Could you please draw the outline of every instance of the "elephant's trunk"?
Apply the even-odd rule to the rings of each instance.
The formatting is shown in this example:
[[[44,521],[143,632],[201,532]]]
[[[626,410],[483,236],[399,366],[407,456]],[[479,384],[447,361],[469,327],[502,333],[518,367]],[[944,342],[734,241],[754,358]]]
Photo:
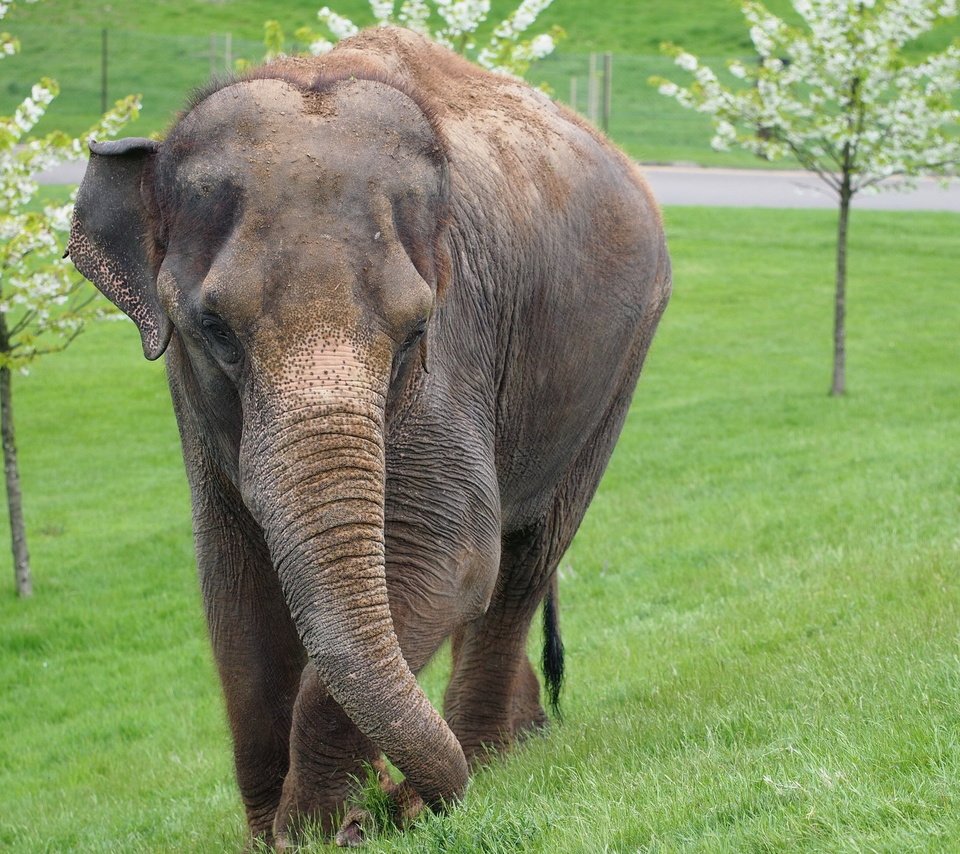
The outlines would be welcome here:
[[[303,643],[329,693],[363,733],[386,753],[430,806],[437,808],[460,797],[467,781],[467,766],[460,744],[420,688],[401,651],[389,609],[384,563],[384,396],[367,384],[322,382],[268,395],[269,405],[247,406],[241,452],[241,477],[246,502],[263,529],[288,604]]]

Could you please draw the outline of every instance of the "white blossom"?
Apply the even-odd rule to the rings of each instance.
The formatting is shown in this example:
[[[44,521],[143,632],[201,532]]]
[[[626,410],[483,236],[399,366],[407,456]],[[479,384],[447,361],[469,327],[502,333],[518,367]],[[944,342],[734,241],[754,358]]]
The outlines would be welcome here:
[[[390,22],[394,15],[394,0],[369,0],[371,11],[375,19],[380,25],[384,25]]]
[[[960,43],[915,63],[903,53],[903,46],[931,28],[940,18],[956,16],[955,0],[791,0],[805,28],[790,27],[757,0],[742,0],[741,7],[760,61],[752,66],[739,61],[728,64],[732,74],[747,85],[737,90],[724,86],[709,68],[689,59],[680,47],[664,45],[678,64],[694,74],[694,82],[686,87],[660,78],[651,79],[661,92],[686,107],[711,116],[714,132],[710,145],[721,150],[735,144],[769,161],[791,155],[806,169],[815,173],[836,193],[838,208],[835,309],[838,329],[843,330],[848,215],[854,195],[883,187],[908,188],[924,173],[944,178],[960,172],[960,112],[955,101],[960,84]],[[831,394],[845,394],[844,339],[840,332],[834,338],[834,364]]]
[[[489,42],[477,55],[477,62],[488,69],[514,76],[519,76],[529,67],[530,63],[547,55],[555,48],[555,40],[547,34],[542,34],[526,41],[521,41],[519,37],[530,28],[536,19],[550,4],[553,0],[524,0],[514,12],[495,27]]]
[[[312,55],[321,55],[327,53],[333,49],[334,43],[324,38],[320,38],[311,41],[308,47],[309,51]]]
[[[486,19],[490,10],[490,0],[433,0],[437,12],[445,25],[433,34],[435,40],[455,50],[469,50],[474,46],[471,36]]]
[[[530,40],[518,43],[512,48],[511,57],[513,63],[529,64],[538,60],[552,52],[555,46],[553,38],[548,34],[541,34]],[[505,73],[512,73],[507,69],[495,69]]]
[[[403,0],[395,21],[401,25],[424,34],[429,34],[429,20],[430,10],[425,0]]]
[[[550,5],[553,0],[523,0],[513,13],[495,26],[487,43],[478,47],[475,41],[475,33],[487,19],[491,10],[490,0],[402,0],[398,9],[396,0],[369,0],[374,19],[380,25],[395,23],[429,36],[439,43],[461,53],[474,57],[479,64],[491,70],[514,76],[521,76],[532,63],[550,54],[556,48],[556,39],[551,33],[540,33],[528,39],[521,38],[535,22],[540,13]],[[352,21],[334,12],[327,6],[318,11],[318,18],[335,41],[354,35],[359,29]],[[309,39],[309,51],[314,54],[325,53],[332,48],[334,42],[322,37]],[[431,32],[431,7],[442,25]]]
[[[553,37],[548,34],[539,34],[532,39],[529,43],[530,47],[529,50],[531,59],[536,60],[541,59],[550,54],[555,48],[555,42]]]
[[[359,28],[349,19],[334,12],[327,7],[323,7],[318,12],[318,18],[330,31],[338,40],[347,38],[359,32]]]
[[[791,154],[839,192],[844,171],[849,175],[852,194],[878,184],[888,177],[899,176],[908,184],[919,174],[956,175],[960,161],[960,141],[955,130],[960,121],[960,111],[954,105],[960,82],[960,44],[911,64],[900,49],[942,19],[957,16],[957,0],[791,0],[806,29],[792,28],[756,0],[742,0],[742,10],[761,63],[753,66],[736,59],[728,65],[731,74],[748,86],[735,92],[719,82],[713,71],[683,49],[667,46],[677,65],[694,75],[696,86],[684,86],[655,77],[659,91],[684,106],[712,116],[714,131],[712,146],[723,149],[735,143],[769,160]]]

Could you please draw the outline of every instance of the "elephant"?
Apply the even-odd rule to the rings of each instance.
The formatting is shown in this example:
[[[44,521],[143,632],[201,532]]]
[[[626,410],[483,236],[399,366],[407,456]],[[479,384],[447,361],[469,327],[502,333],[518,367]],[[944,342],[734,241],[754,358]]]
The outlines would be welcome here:
[[[233,741],[235,773],[251,836],[279,848],[294,845],[308,820],[347,845],[363,839],[362,812],[346,811],[357,780],[374,768],[400,819],[449,808],[462,799],[471,767],[548,724],[539,681],[525,648],[538,609],[543,614],[546,693],[555,707],[564,670],[557,601],[557,566],[587,510],[625,420],[644,359],[671,292],[671,270],[660,211],[636,165],[579,116],[519,80],[484,70],[409,29],[385,27],[359,32],[322,57],[279,59],[196,92],[162,141],[136,138],[90,143],[90,161],[76,200],[68,253],[75,267],[137,324],[147,360],[164,356],[190,490],[197,568],[208,629]],[[415,677],[448,638],[453,661],[441,717]],[[391,782],[384,756],[402,773],[403,783]]]

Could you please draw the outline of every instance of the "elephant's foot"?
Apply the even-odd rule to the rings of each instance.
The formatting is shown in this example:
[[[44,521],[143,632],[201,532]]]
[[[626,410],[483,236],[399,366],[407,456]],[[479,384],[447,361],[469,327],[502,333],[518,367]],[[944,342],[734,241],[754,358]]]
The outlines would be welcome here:
[[[276,847],[274,835],[274,821],[277,808],[277,802],[273,802],[259,810],[247,806],[248,840],[244,848],[244,854],[256,854]]]
[[[549,724],[549,719],[540,702],[540,687],[536,676],[529,662],[525,662],[526,666],[522,668],[518,678],[518,683],[513,695],[510,726],[511,735],[513,739],[520,741],[545,729]]]
[[[356,780],[362,777],[362,764],[359,760],[353,768],[347,770],[336,768],[323,775],[299,775],[292,771],[285,782],[283,798],[277,812],[273,829],[273,848],[278,851],[294,851],[305,838],[312,839],[318,836],[328,840],[333,839],[339,825],[340,819],[348,808],[349,799],[356,788]]]
[[[272,829],[271,830],[251,833],[247,838],[247,840],[242,850],[244,854],[260,854],[265,851],[276,850],[276,844]]]
[[[380,751],[359,730],[325,690],[312,664],[308,664],[304,670],[294,710],[290,739],[290,760],[274,822],[274,847],[278,850],[291,850],[305,837],[321,836],[327,839],[333,838],[357,788],[357,782],[365,779],[365,768],[379,757]]]
[[[318,786],[314,791],[295,790],[291,786],[278,810],[273,830],[273,848],[278,851],[295,850],[304,838],[313,838],[316,834],[326,839],[332,839],[338,826],[339,817],[343,815],[352,786],[350,780],[342,780],[339,787],[322,789]]]
[[[425,804],[417,792],[405,781],[398,784],[392,781],[387,771],[385,762],[381,759],[372,764],[377,772],[380,787],[386,796],[386,808],[381,815],[376,815],[368,809],[360,806],[350,807],[335,837],[335,843],[341,847],[359,847],[371,836],[382,830],[381,823],[385,821],[400,830],[406,829],[425,808]]]
[[[402,830],[409,826],[424,809],[425,804],[413,787],[406,782],[394,783],[390,777],[385,760],[378,758],[369,763],[376,773],[376,782],[385,796],[382,808],[369,809],[360,805],[349,806],[349,801],[358,799],[357,782],[363,778],[359,773],[351,775],[334,794],[328,789],[323,800],[306,797],[289,775],[285,788],[285,797],[278,811],[272,835],[268,843],[277,851],[295,851],[305,833],[318,833],[342,847],[357,847],[386,828],[393,827]]]

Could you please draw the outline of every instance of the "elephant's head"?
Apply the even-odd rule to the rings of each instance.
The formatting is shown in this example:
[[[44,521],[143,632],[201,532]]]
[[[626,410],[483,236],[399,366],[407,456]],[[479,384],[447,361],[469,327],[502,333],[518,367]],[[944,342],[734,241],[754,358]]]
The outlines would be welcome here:
[[[422,340],[449,267],[444,235],[448,196],[446,151],[435,120],[412,96],[376,79],[336,78],[310,84],[261,76],[226,85],[197,100],[162,143],[139,139],[91,145],[92,157],[77,200],[69,253],[78,269],[138,324],[147,358],[158,359],[175,335],[177,367],[204,433],[213,437],[216,455],[263,533],[299,634],[329,692],[367,736],[383,749],[430,804],[458,797],[468,775],[460,745],[415,682],[398,644],[388,604],[384,567],[385,413],[388,401],[419,367]]]

